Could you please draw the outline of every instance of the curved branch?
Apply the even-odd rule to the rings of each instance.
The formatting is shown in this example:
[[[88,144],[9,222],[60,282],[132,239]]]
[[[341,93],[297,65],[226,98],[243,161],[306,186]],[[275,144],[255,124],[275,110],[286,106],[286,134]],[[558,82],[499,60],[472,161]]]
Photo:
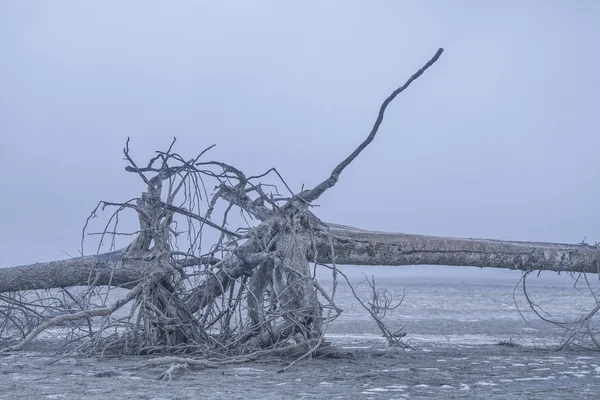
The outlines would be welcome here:
[[[311,190],[306,191],[301,194],[301,198],[307,202],[311,202],[317,199],[327,190],[333,187],[337,182],[341,173],[373,140],[383,120],[385,110],[390,103],[394,100],[396,96],[404,91],[412,82],[418,78],[432,65],[437,61],[443,52],[443,48],[440,47],[432,59],[427,62],[424,66],[413,75],[409,79],[404,85],[397,89],[382,103],[378,116],[372,129],[366,140],[332,171],[330,177]]]

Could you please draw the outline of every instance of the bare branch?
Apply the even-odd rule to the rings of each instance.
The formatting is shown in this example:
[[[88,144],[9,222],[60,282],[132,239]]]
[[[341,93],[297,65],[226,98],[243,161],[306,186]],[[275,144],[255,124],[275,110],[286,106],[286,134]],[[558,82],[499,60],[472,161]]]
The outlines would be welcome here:
[[[330,177],[311,190],[305,191],[299,195],[305,201],[310,203],[317,199],[327,190],[333,187],[337,182],[341,173],[373,140],[383,120],[385,110],[390,103],[394,100],[396,96],[404,91],[415,80],[419,77],[432,65],[437,61],[443,52],[441,47],[433,57],[402,86],[394,91],[382,104],[374,125],[367,139],[333,170]]]
[[[180,214],[199,221],[211,227],[238,239],[244,236],[230,231],[216,224],[211,221],[204,218],[179,207],[174,206],[163,202],[160,202],[161,205],[167,209]]]

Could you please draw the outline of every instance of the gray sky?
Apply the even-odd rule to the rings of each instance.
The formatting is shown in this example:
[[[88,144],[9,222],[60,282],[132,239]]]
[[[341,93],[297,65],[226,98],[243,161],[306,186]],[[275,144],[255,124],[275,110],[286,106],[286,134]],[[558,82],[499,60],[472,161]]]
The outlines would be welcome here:
[[[133,155],[144,161],[156,150],[165,149],[175,135],[180,153],[191,156],[210,144],[218,144],[211,156],[236,165],[253,175],[275,165],[295,190],[316,184],[368,134],[382,100],[444,46],[443,58],[391,105],[375,142],[344,173],[339,184],[322,198],[317,214],[321,219],[371,229],[467,237],[574,242],[600,240],[600,55],[600,1],[419,1],[235,2],[155,2],[5,1],[0,3],[0,168],[3,172],[0,201],[0,267],[64,258],[63,250],[76,256],[83,224],[98,200],[123,201],[139,195],[142,185],[123,169],[122,148],[128,135],[132,138]]]

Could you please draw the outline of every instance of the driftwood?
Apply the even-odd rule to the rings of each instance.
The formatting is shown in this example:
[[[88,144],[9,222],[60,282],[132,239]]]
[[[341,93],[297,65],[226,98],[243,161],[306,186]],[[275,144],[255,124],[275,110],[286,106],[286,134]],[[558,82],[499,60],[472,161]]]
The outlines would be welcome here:
[[[173,353],[200,352],[207,358],[215,355],[247,359],[247,354],[276,354],[293,342],[307,344],[307,356],[324,345],[323,336],[328,324],[341,312],[335,305],[336,265],[440,265],[509,268],[525,271],[542,270],[575,273],[598,273],[600,269],[600,247],[584,245],[452,238],[369,231],[320,221],[310,210],[311,205],[335,185],[344,169],[374,140],[389,104],[439,58],[443,50],[439,49],[431,60],[383,102],[372,130],[363,143],[334,169],[328,178],[313,188],[294,194],[274,167],[263,174],[249,177],[240,170],[224,162],[202,160],[210,147],[190,160],[173,151],[174,141],[166,152],[159,152],[144,166],[140,166],[129,156],[129,140],[124,149],[128,172],[136,174],[148,188],[139,198],[124,203],[100,202],[86,223],[85,231],[99,210],[109,207],[116,209],[100,234],[101,239],[116,235],[119,213],[130,210],[137,213],[140,227],[134,240],[125,248],[107,253],[65,260],[0,269],[0,348],[4,339],[7,344],[2,351],[18,350],[46,329],[80,319],[89,321],[84,335],[73,329],[72,334],[94,351],[116,350],[136,354],[159,352]],[[68,294],[77,303],[78,311],[57,312],[56,303],[29,302],[23,291],[63,288],[82,285],[87,288],[80,297]],[[327,293],[311,274],[310,263],[331,265],[334,281],[333,292]],[[90,299],[97,294],[93,288],[127,288],[127,295],[107,305],[94,306]],[[248,222],[243,229],[233,230],[229,227],[230,212],[237,209]],[[373,311],[374,317],[391,344],[401,337],[391,333]],[[290,195],[281,196],[274,185],[262,180],[272,177],[284,185]],[[219,237],[209,248],[202,241],[206,229]],[[131,304],[129,315],[116,317],[116,311]],[[216,187],[211,195],[207,189],[208,182]],[[91,318],[105,318],[94,326]]]
[[[583,273],[600,273],[600,247],[584,244],[568,244],[537,242],[526,242],[484,239],[439,237],[433,236],[371,231],[335,224],[326,223],[317,234],[317,262],[330,265],[334,260],[339,265],[405,266],[410,265],[435,265],[503,268],[525,271],[538,270]],[[21,290],[46,289],[90,284],[129,287],[139,281],[140,276],[134,267],[128,267],[125,262],[118,263],[122,250],[98,255],[0,269],[0,293]],[[244,271],[227,275],[236,280]],[[330,249],[333,241],[334,255]],[[312,257],[310,250],[308,256]]]
[[[583,244],[567,244],[536,242],[524,242],[486,239],[456,238],[369,231],[338,225],[328,224],[328,232],[334,244],[336,262],[340,264],[359,265],[386,265],[390,266],[413,265],[437,265],[505,268],[525,271],[536,270],[546,270],[560,272],[577,272],[600,273],[600,247]],[[325,233],[319,253],[321,263],[330,263],[332,258],[328,251],[329,247],[325,244],[327,238]]]

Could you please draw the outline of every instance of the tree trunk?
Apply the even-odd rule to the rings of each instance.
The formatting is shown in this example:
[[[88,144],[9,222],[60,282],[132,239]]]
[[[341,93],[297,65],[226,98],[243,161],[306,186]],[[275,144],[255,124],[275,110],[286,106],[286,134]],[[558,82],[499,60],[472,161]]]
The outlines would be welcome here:
[[[131,283],[140,279],[140,273],[129,263],[125,263],[120,260],[121,251],[117,251],[93,256],[89,256],[57,261],[46,262],[0,269],[0,293],[24,290],[47,289],[90,284],[131,287]]]
[[[582,244],[566,244],[539,242],[524,242],[483,239],[466,239],[370,231],[334,224],[327,224],[329,230],[323,229],[317,233],[317,261],[321,263],[333,263],[332,244],[334,249],[336,265],[381,265],[392,266],[415,265],[442,265],[504,268],[523,270],[547,270],[561,272],[600,272],[600,248]],[[100,255],[0,269],[0,293],[21,290],[44,289],[81,285],[93,282],[97,285],[128,286],[141,278],[138,267],[134,267],[133,260],[118,261],[120,252],[113,252]],[[238,279],[235,271],[229,271],[229,279]],[[314,254],[309,254],[308,260],[314,260]],[[240,275],[245,271],[239,267]]]
[[[534,270],[547,270],[561,272],[585,272],[596,273],[600,272],[600,247],[583,244],[567,244],[540,242],[526,242],[485,239],[457,238],[371,231],[335,224],[328,224],[328,230],[322,230],[319,234],[319,245],[317,249],[317,261],[330,264],[333,260],[331,252],[332,246],[335,253],[335,263],[345,265],[382,265],[391,266],[414,265],[437,265],[486,267],[516,269],[525,271]]]

